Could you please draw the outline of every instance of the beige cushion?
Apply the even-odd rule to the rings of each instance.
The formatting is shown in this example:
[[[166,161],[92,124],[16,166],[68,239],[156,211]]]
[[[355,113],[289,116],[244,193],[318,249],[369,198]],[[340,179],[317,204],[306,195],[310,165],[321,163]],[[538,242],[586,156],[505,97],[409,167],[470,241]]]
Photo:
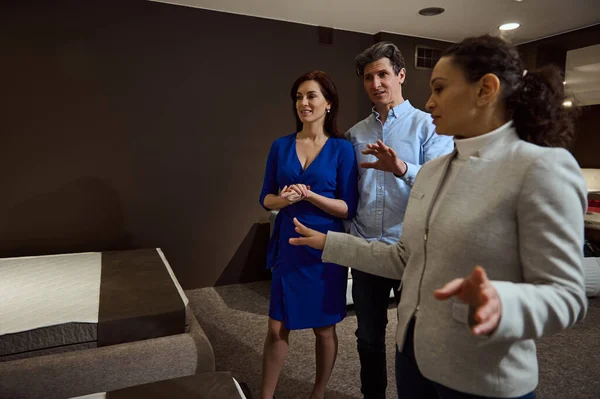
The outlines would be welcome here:
[[[588,192],[596,191],[594,192],[600,192],[600,169],[582,168],[582,172],[587,185]]]

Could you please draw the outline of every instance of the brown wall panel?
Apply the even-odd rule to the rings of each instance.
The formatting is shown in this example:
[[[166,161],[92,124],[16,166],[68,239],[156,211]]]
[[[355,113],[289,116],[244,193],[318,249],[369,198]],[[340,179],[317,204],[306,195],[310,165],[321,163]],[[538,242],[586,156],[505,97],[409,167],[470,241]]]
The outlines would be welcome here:
[[[254,225],[269,220],[258,201],[266,157],[273,139],[295,130],[289,88],[297,76],[312,69],[322,69],[332,76],[339,88],[341,100],[340,128],[347,129],[368,112],[368,102],[353,67],[354,55],[372,43],[372,36],[336,30],[331,45],[320,45],[317,27],[268,20],[144,1],[59,1],[47,2],[2,2],[0,9],[0,59],[3,94],[0,98],[2,135],[0,150],[0,257],[162,246],[184,288],[213,285],[232,261],[239,270],[247,234],[260,231],[259,248],[268,236]],[[255,276],[263,276],[259,253],[247,247],[249,262],[244,267],[255,268]],[[242,276],[253,279],[247,269]]]
[[[0,98],[2,144],[0,148],[0,257],[56,253],[162,247],[184,289],[268,278],[262,269],[268,236],[268,214],[258,204],[266,157],[273,139],[295,130],[289,88],[297,76],[314,68],[329,72],[339,88],[341,103],[340,128],[345,130],[370,113],[370,102],[354,69],[354,56],[380,38],[398,44],[408,62],[404,93],[414,106],[423,109],[429,94],[429,71],[414,70],[414,45],[444,46],[448,43],[389,34],[369,35],[144,1],[89,0],[21,1],[11,0],[0,3],[0,75],[2,91]]]

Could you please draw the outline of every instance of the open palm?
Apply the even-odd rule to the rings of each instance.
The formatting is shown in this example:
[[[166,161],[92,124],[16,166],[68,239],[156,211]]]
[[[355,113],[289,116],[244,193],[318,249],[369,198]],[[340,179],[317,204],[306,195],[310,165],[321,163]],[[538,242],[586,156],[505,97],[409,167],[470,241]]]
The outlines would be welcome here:
[[[300,223],[295,217],[293,221],[295,225],[295,231],[303,236],[302,237],[294,238],[289,238],[289,244],[297,246],[301,246],[305,245],[315,249],[321,250],[324,248],[326,240],[326,235],[322,233],[315,230],[309,228]]]
[[[497,327],[500,321],[502,314],[502,308],[500,299],[497,291],[489,280],[485,271],[481,266],[476,266],[473,270],[470,276],[453,280],[434,292],[434,296],[439,300],[445,300],[449,298],[454,297],[470,305],[474,309],[472,331],[476,335],[486,335],[492,333]]]
[[[406,171],[406,164],[398,158],[396,151],[392,148],[387,146],[380,139],[374,144],[368,144],[366,149],[362,150],[362,154],[367,155],[374,155],[378,160],[374,162],[361,162],[359,167],[366,168],[370,168],[393,173],[397,175],[403,175]]]

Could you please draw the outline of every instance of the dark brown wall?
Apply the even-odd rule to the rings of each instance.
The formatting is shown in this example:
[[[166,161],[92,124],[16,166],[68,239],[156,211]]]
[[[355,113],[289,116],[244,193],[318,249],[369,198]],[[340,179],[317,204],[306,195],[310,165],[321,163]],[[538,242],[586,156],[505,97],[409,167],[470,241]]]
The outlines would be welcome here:
[[[330,74],[338,86],[341,100],[340,128],[346,129],[367,115],[371,106],[354,69],[354,56],[374,42],[375,36],[335,30],[331,45],[320,45],[315,27],[142,1],[93,1],[67,0],[25,2],[12,0],[0,4],[0,58],[2,143],[0,150],[0,257],[70,252],[162,247],[185,289],[260,278],[268,236],[267,213],[257,204],[267,154],[273,139],[295,130],[288,90],[297,76],[312,69],[321,69]],[[405,92],[414,105],[422,108],[428,91],[424,72],[409,71]],[[416,38],[387,37],[400,45],[409,59]]]
[[[267,213],[257,204],[266,158],[272,140],[295,129],[288,89],[299,74],[317,68],[327,71],[337,83],[342,101],[341,127],[347,129],[368,111],[359,79],[354,75],[353,60],[356,54],[373,42],[372,35],[335,31],[333,45],[319,46],[316,27],[259,19],[143,1],[60,1],[48,2],[3,2],[0,11],[0,39],[2,74],[1,119],[3,140],[0,149],[0,257],[80,251],[162,246],[184,288],[212,285],[232,262],[244,262],[244,256],[235,253],[242,243],[261,230],[265,245],[265,229],[256,223],[267,221]]]
[[[533,42],[527,43],[518,47],[528,69],[533,69],[550,64],[558,66],[564,73],[565,69],[567,51],[599,44],[600,40],[600,24],[587,28]],[[581,167],[588,168],[600,168],[600,135],[598,129],[600,125],[600,105],[581,107],[581,114],[577,122],[577,137],[571,150]]]
[[[577,122],[577,135],[572,150],[573,154],[582,168],[600,168],[600,105],[594,105],[581,107],[581,113]]]
[[[566,60],[566,51],[594,45],[600,43],[600,24],[574,31],[519,45],[518,48],[526,63],[526,67],[531,69],[552,63],[560,67],[564,71]]]

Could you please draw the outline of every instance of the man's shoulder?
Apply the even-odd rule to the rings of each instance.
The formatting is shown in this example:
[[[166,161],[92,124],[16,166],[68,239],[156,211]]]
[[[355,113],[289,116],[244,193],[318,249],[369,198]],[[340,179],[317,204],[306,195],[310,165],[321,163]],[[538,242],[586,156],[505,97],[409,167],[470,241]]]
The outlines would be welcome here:
[[[435,125],[433,125],[433,121],[430,114],[421,110],[411,106],[411,108],[406,114],[403,118],[405,122],[409,122],[412,124],[420,126],[424,129],[430,131],[435,129]]]
[[[355,137],[359,135],[370,134],[371,130],[369,127],[375,120],[375,116],[372,112],[371,114],[362,120],[358,122],[353,126],[346,132],[345,137],[350,140]]]
[[[430,115],[429,114],[411,106],[409,109],[404,108],[401,114],[397,116],[397,120],[391,126],[390,132],[396,135],[396,137],[422,144],[428,142],[435,133],[435,126]]]
[[[413,118],[422,122],[432,124],[432,118],[430,114],[426,112],[419,109],[413,107]]]

